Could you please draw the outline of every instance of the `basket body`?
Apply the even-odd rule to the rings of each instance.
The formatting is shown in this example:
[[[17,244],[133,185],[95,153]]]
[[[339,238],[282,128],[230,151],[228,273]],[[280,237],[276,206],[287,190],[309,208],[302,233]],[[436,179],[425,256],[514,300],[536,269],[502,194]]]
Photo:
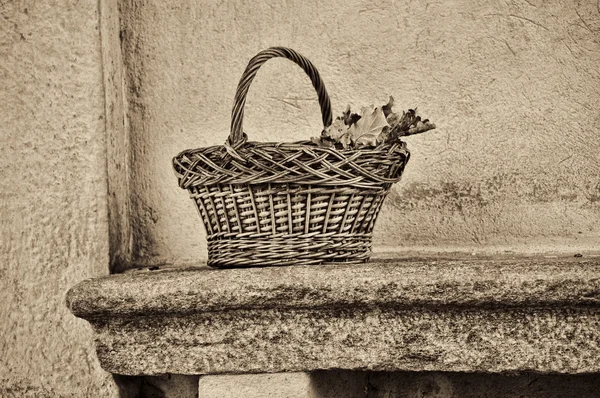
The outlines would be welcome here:
[[[341,151],[319,148],[309,143],[272,144],[266,143],[246,143],[236,152],[244,162],[229,155],[224,145],[182,152],[174,160],[175,169],[182,187],[187,189],[197,208],[207,232],[208,250],[208,265],[215,267],[244,267],[278,265],[308,265],[332,262],[365,262],[371,255],[372,232],[380,209],[393,181],[399,180],[410,154],[405,146],[366,151]]]
[[[316,264],[327,262],[358,262],[368,260],[371,252],[371,239],[373,227],[387,190],[363,190],[344,187],[303,186],[276,183],[272,184],[242,185],[220,184],[190,189],[190,196],[195,201],[207,232],[209,265],[217,267]]]

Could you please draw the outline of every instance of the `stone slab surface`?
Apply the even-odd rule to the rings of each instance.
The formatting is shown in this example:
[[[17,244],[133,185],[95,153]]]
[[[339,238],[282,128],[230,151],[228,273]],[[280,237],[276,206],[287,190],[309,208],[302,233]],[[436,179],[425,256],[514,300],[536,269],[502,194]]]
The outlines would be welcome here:
[[[421,306],[457,305],[476,306],[535,306],[596,305],[600,303],[600,258],[578,258],[574,257],[552,258],[535,257],[521,258],[451,258],[391,259],[361,264],[254,268],[244,269],[213,269],[204,267],[143,270],[84,281],[71,289],[67,296],[68,306],[75,315],[86,318],[124,315],[181,314],[239,309],[347,307],[360,305]]]
[[[587,309],[543,309],[499,310],[454,308],[434,309],[355,309],[246,310],[200,314],[181,317],[153,317],[115,318],[108,321],[96,321],[98,356],[102,365],[107,371],[124,374],[158,374],[166,372],[190,374],[289,372],[328,369],[494,372],[534,370],[542,372],[585,373],[600,371],[600,312]]]
[[[67,302],[74,313],[89,320],[95,328],[98,356],[103,367],[110,372],[122,374],[201,374],[295,372],[323,369],[347,369],[385,371],[535,372],[552,373],[591,373],[600,371],[600,261],[586,258],[456,259],[394,260],[358,265],[221,270],[199,269],[136,272],[83,282],[70,291]]]

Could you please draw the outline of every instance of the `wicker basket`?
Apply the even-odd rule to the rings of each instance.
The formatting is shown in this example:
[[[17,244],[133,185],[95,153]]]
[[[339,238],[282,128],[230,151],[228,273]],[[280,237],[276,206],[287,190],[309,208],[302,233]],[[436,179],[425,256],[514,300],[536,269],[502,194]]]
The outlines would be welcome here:
[[[330,101],[324,85],[316,69],[308,59],[288,48],[274,47],[261,52],[251,59],[238,85],[232,114],[231,133],[225,145],[183,151],[172,160],[180,187],[188,190],[198,209],[207,232],[208,250],[208,265],[215,267],[239,267],[297,265],[309,265],[333,262],[365,262],[371,256],[372,232],[379,211],[392,183],[398,181],[409,158],[405,143],[381,146],[371,149],[350,150],[320,147],[308,141],[289,143],[266,143],[248,142],[242,126],[246,96],[251,83],[261,65],[271,58],[284,57],[296,63],[306,72],[318,94],[324,127],[329,126],[332,122]]]

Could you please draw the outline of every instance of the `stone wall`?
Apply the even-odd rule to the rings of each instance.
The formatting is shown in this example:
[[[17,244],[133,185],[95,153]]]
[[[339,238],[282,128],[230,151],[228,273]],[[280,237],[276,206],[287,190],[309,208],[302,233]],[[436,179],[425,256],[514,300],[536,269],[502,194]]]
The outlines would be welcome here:
[[[97,2],[65,1],[31,1],[0,2],[0,243],[0,396],[104,396],[117,394],[111,376],[100,368],[93,346],[93,335],[88,324],[69,313],[64,302],[65,292],[82,279],[108,274],[108,252],[104,100]]]

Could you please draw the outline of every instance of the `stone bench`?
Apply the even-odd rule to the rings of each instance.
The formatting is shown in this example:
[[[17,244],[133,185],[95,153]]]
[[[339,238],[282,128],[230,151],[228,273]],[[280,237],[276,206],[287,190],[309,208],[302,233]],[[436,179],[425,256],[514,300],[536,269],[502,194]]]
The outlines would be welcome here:
[[[72,288],[67,295],[68,306],[75,315],[90,321],[95,331],[98,357],[103,368],[112,373],[123,375],[150,376],[170,374],[189,375],[247,374],[259,373],[281,386],[307,386],[306,372],[318,370],[433,371],[503,373],[528,371],[567,374],[598,373],[600,369],[600,257],[449,257],[382,259],[363,264],[216,270],[204,267],[145,269],[84,281]],[[225,389],[232,376],[222,376],[219,383]],[[273,381],[277,378],[294,378],[296,384],[291,382]],[[209,386],[211,378],[205,378],[203,384]]]

